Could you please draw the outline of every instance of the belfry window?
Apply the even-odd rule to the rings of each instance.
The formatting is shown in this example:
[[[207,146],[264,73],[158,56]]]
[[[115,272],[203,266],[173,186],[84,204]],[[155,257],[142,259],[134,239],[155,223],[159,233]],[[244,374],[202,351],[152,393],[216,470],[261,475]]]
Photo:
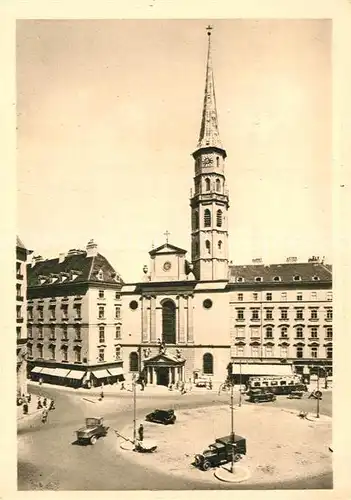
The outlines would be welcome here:
[[[221,191],[221,183],[219,179],[216,179],[216,191],[219,192]]]
[[[210,185],[210,180],[211,179],[207,178],[205,180],[205,189],[206,191],[210,191],[211,186]]]
[[[193,213],[193,229],[198,229],[199,227],[199,214],[197,210],[196,209]]]
[[[221,250],[222,246],[222,242],[220,239],[218,242],[218,249]]]
[[[212,252],[211,251],[211,244],[209,240],[206,240],[205,242],[205,246],[208,253]]]
[[[162,339],[165,344],[176,344],[176,307],[173,301],[167,299],[162,305]]]
[[[220,159],[217,155],[216,159],[216,163],[217,169],[219,167],[219,163]]]
[[[211,213],[209,209],[205,209],[204,214],[204,226],[207,227],[211,227]]]
[[[222,225],[222,210],[218,209],[220,210],[217,210],[216,218],[217,226],[217,227],[221,227]]]

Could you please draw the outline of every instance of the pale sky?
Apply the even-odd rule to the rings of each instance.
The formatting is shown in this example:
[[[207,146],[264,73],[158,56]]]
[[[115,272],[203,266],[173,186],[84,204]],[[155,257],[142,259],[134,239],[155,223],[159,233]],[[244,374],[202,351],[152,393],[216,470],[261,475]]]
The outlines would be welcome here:
[[[234,263],[250,263],[252,258],[261,257],[265,263],[282,262],[290,255],[305,261],[311,255],[325,256],[331,262],[331,22],[322,20],[210,20],[19,21],[17,26],[18,156],[18,233],[29,248],[49,259],[71,248],[84,248],[89,239],[95,238],[100,250],[127,282],[139,280],[153,242],[157,246],[165,242],[164,231],[171,231],[170,243],[190,251],[190,190],[193,186],[194,164],[191,155],[196,147],[200,126],[204,87],[207,44],[205,24],[213,24],[213,61],[220,134],[227,153],[226,174],[230,198],[229,221],[229,254]]]

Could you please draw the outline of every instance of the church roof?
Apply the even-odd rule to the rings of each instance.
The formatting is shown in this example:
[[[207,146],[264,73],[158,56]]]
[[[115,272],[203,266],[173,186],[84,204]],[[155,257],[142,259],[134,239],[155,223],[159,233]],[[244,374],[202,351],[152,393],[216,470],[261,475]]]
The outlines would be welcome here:
[[[229,283],[247,283],[251,284],[261,282],[267,283],[272,282],[294,283],[320,281],[332,281],[332,266],[316,262],[299,263],[298,262],[266,265],[261,264],[243,265],[233,265],[229,266]]]
[[[207,27],[208,41],[208,48],[206,72],[206,77],[204,99],[201,124],[199,138],[197,146],[197,149],[212,147],[223,149],[219,134],[218,120],[217,113],[215,91],[211,49],[211,33],[212,27]]]
[[[169,243],[166,243],[156,248],[151,250],[149,253],[150,256],[152,256],[160,254],[185,254],[188,252],[187,251],[181,248],[176,246]]]
[[[28,287],[41,286],[50,286],[51,284],[60,285],[60,280],[54,281],[50,279],[53,275],[61,276],[66,274],[69,278],[61,283],[66,284],[71,281],[69,277],[73,275],[76,276],[72,282],[75,283],[84,282],[119,283],[123,284],[123,281],[105,257],[99,253],[95,256],[87,257],[87,251],[80,250],[70,256],[69,252],[61,263],[59,258],[37,261],[34,266],[28,263],[27,270]],[[41,284],[40,279],[47,278],[47,281]],[[99,274],[101,270],[101,280]]]

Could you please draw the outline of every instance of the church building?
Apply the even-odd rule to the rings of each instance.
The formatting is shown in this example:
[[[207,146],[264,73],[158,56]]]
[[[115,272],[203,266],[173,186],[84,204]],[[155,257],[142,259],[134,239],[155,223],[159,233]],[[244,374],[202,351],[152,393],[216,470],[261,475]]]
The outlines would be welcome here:
[[[216,104],[211,52],[211,28],[207,27],[208,45],[205,90],[199,139],[194,154],[194,188],[191,195],[191,258],[187,258],[187,251],[170,243],[166,232],[166,243],[149,251],[150,265],[144,268],[144,280],[138,283],[124,284],[122,288],[122,330],[120,345],[125,375],[142,372],[149,384],[166,385],[195,378],[199,375],[209,375],[216,381],[224,381],[231,362],[247,375],[288,373],[293,365],[303,374],[317,363],[331,371],[332,349],[331,268],[315,257],[304,263],[299,263],[292,257],[287,263],[266,266],[259,261],[245,266],[236,266],[229,263],[228,227],[229,191],[226,183],[225,166],[227,154],[220,140]]]

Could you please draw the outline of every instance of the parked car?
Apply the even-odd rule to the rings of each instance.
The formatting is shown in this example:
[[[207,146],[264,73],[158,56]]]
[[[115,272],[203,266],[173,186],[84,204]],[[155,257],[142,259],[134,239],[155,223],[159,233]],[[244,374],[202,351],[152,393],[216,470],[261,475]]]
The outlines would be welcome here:
[[[213,467],[216,467],[222,464],[230,462],[232,459],[232,436],[226,436],[221,438],[216,439],[214,443],[209,446],[203,453],[195,455],[195,465],[202,470],[206,471]],[[246,439],[238,435],[235,435],[234,440],[234,461],[236,462],[241,459],[242,456],[246,454]]]
[[[85,426],[76,431],[77,441],[81,443],[87,444],[89,443],[93,445],[96,443],[97,439],[103,436],[106,436],[108,431],[109,427],[105,426],[103,421],[103,417],[88,417],[85,421]]]
[[[211,377],[203,376],[199,376],[195,381],[195,387],[207,387],[211,379],[209,378]]]
[[[174,424],[176,420],[176,416],[173,409],[163,410],[157,409],[152,412],[147,415],[146,414],[145,420],[156,423],[160,423],[166,425],[170,424]]]
[[[248,394],[249,396],[249,401],[254,403],[259,402],[266,402],[275,401],[277,396],[268,390],[262,389],[251,389]]]
[[[303,384],[299,385],[297,385],[290,393],[288,396],[288,398],[292,399],[296,398],[297,399],[301,399],[303,396],[304,392],[308,391],[307,390],[307,386]]]

